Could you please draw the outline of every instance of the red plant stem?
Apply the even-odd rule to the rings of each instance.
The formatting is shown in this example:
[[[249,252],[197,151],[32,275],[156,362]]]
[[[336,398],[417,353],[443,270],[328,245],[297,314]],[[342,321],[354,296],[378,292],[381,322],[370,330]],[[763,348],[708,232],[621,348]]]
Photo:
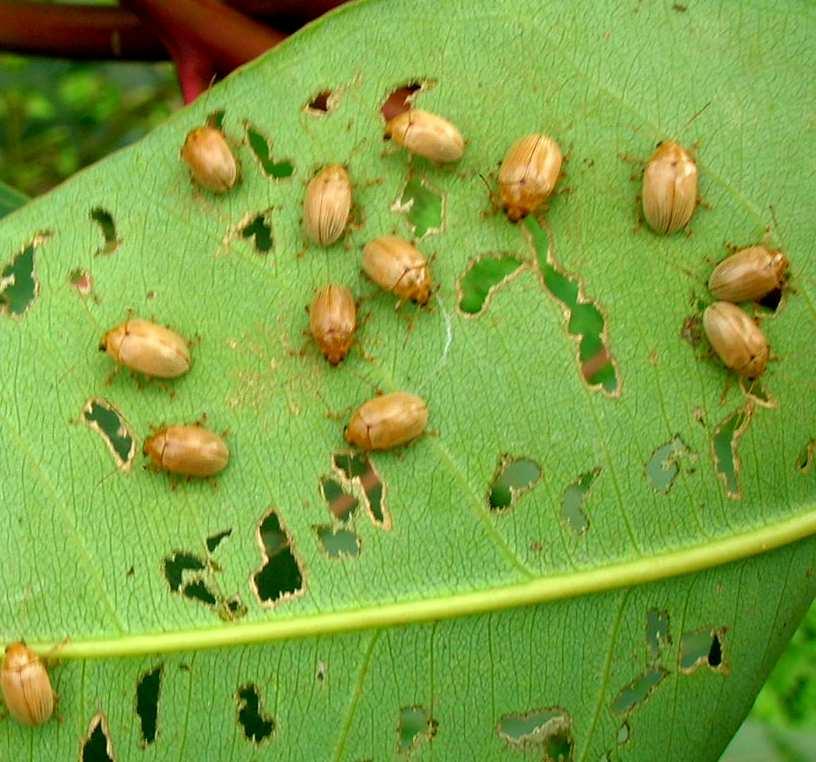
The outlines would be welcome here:
[[[178,57],[195,49],[208,58],[217,72],[224,74],[259,56],[285,38],[281,32],[261,24],[216,0],[126,0],[122,0],[122,4],[137,15],[146,25],[157,33],[178,63]]]
[[[160,60],[166,57],[160,42],[155,36],[147,32],[136,16],[119,8],[87,6],[78,6],[0,1],[0,50],[22,53],[82,59]]]

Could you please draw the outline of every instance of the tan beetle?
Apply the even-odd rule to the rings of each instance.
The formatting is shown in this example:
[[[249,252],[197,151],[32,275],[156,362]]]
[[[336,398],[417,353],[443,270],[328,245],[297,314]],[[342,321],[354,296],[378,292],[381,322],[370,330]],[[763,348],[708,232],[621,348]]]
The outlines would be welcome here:
[[[410,152],[437,162],[454,162],[462,157],[464,150],[464,140],[460,132],[451,122],[433,113],[418,109],[410,109],[389,120],[386,125],[385,135]]]
[[[199,425],[176,425],[161,428],[145,440],[143,451],[145,455],[150,457],[154,468],[179,475],[195,477],[207,477],[217,474],[227,466],[230,454],[227,446],[223,438]]]
[[[182,375],[189,370],[191,363],[188,344],[181,336],[166,327],[141,319],[130,319],[109,331],[100,340],[99,349],[106,352],[118,363],[147,376],[162,378],[174,378]]]
[[[734,303],[757,300],[782,287],[789,262],[782,252],[770,250],[764,246],[758,245],[740,250],[719,263],[710,276],[708,286],[713,296],[717,299]]]
[[[556,141],[544,134],[531,134],[517,140],[506,153],[499,174],[499,188],[503,207],[509,219],[515,222],[534,211],[544,203],[552,193],[559,178],[562,162],[562,153]]]
[[[363,269],[370,279],[386,290],[392,292],[402,300],[411,300],[421,305],[426,305],[431,295],[432,282],[426,257],[412,245],[400,237],[388,235],[375,239],[364,246]]]
[[[188,133],[181,150],[181,158],[187,165],[194,180],[201,186],[214,193],[223,193],[233,188],[238,179],[239,167],[222,131],[212,126],[205,126],[194,129]]]
[[[697,203],[697,191],[698,171],[696,163],[689,152],[676,142],[669,140],[660,143],[644,170],[642,193],[642,206],[644,215],[648,223],[655,232],[663,234],[670,234],[685,226],[691,218]]]
[[[347,287],[336,284],[331,284],[318,291],[309,311],[310,332],[326,358],[331,364],[336,366],[346,357],[353,341],[356,324],[356,307],[353,296]]]
[[[55,697],[47,670],[37,654],[26,646],[21,640],[7,646],[0,672],[0,686],[5,704],[12,717],[23,725],[34,726],[43,724],[52,716],[55,704]]]
[[[728,302],[720,301],[708,306],[703,315],[703,326],[708,339],[717,354],[725,365],[739,375],[750,379],[758,377],[765,370],[769,356],[769,345],[762,331],[756,324],[742,309]]]
[[[345,439],[351,444],[365,450],[386,450],[408,443],[422,434],[427,424],[428,410],[423,398],[404,392],[396,392],[376,397],[363,404],[353,415],[345,431]]]
[[[345,230],[350,212],[352,200],[352,188],[348,173],[344,167],[338,164],[334,164],[325,167],[316,174],[308,184],[304,199],[304,226],[309,239],[322,246],[328,246],[337,241]]]

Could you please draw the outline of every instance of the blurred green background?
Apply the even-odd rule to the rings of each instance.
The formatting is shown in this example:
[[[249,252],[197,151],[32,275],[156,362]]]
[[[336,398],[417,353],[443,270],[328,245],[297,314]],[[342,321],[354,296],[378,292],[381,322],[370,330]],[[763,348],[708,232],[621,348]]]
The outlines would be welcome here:
[[[141,138],[182,104],[173,68],[170,64],[89,63],[0,55],[0,216],[25,200],[14,189],[28,196],[41,195],[82,168]],[[721,762],[816,762],[816,608],[814,604],[756,701],[753,711],[723,757]]]

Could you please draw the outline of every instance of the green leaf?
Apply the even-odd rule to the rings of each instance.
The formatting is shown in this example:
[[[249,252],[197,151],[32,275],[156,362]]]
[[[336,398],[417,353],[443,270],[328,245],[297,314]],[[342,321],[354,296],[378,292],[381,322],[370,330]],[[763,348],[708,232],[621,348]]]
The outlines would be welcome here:
[[[812,6],[765,2],[679,5],[475,0],[429,4],[393,0],[352,5],[325,18],[233,76],[145,137],[0,224],[3,278],[1,327],[0,466],[5,522],[0,545],[3,635],[55,653],[61,720],[33,730],[7,720],[0,729],[9,758],[73,759],[84,744],[116,759],[389,759],[401,754],[423,759],[717,760],[814,595],[814,472],[802,456],[813,440],[811,347],[816,339],[811,247],[816,194],[800,159],[812,146],[816,19]],[[777,313],[761,313],[776,358],[760,382],[771,407],[751,400],[694,338],[709,273],[727,242],[758,242],[767,228],[791,258],[791,285]],[[416,226],[393,204],[414,176],[445,197],[442,224],[421,239],[438,289],[427,308],[395,304],[360,273],[361,246],[372,237]],[[702,198],[689,235],[658,237],[639,224],[630,156],[647,158],[658,141],[672,136],[698,148]],[[497,166],[513,139],[537,129],[553,134],[569,157],[560,190],[539,217],[514,226],[489,206]],[[194,338],[192,372],[172,383],[146,382],[113,368],[97,343],[132,311]],[[215,481],[179,482],[142,468],[141,445],[154,424],[196,421],[203,412],[212,430],[227,432],[232,462]],[[352,409],[379,392],[399,389],[420,393],[430,406],[430,432],[406,449],[351,458],[341,433]],[[456,122],[469,142],[457,166],[436,167],[383,142],[380,106],[392,89],[423,82],[413,101]],[[306,244],[301,220],[304,185],[320,165],[345,163],[355,184],[355,219],[345,239],[325,251]],[[314,290],[330,280],[349,284],[362,305],[359,341],[341,367],[331,368],[304,334]],[[177,154],[186,134],[217,110],[242,165],[241,185],[222,197],[193,188]],[[501,252],[524,262],[490,291],[478,314],[459,311],[460,282],[476,259]],[[248,125],[266,140],[265,162],[291,162],[291,177],[267,172],[246,141]],[[491,509],[491,485],[510,463],[537,466],[502,485],[510,499]],[[332,106],[326,113],[303,107],[329,88]],[[718,441],[732,418],[730,456]]]
[[[0,181],[0,218],[1,218],[21,207],[29,201],[28,197],[14,188]]]

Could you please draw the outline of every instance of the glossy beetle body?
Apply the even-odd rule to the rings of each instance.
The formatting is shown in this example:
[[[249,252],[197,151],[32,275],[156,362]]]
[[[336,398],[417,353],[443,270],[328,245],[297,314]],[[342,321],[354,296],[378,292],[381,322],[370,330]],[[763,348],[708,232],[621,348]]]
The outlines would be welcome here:
[[[684,227],[689,221],[696,207],[698,171],[696,163],[688,151],[674,141],[666,141],[660,144],[645,168],[643,177],[642,200],[643,213],[650,227],[657,233],[670,234]]]
[[[769,346],[764,334],[756,324],[742,309],[728,302],[720,301],[709,306],[705,311],[703,317],[703,326],[708,339],[717,354],[726,366],[741,376],[751,379],[760,376],[765,369],[769,356]]]
[[[771,251],[763,246],[753,246],[737,252],[719,263],[710,276],[708,287],[714,297],[720,300],[736,303],[761,299],[772,291],[782,287],[789,260],[779,251]]]
[[[309,311],[310,332],[326,358],[333,365],[337,365],[346,357],[353,341],[356,324],[356,307],[353,296],[347,287],[335,284],[330,284],[318,292]]]
[[[13,718],[24,725],[34,726],[43,724],[53,715],[55,699],[47,669],[37,655],[22,642],[11,643],[6,649],[0,674],[0,686],[6,707]]]
[[[464,150],[464,140],[460,132],[452,123],[438,115],[418,109],[410,109],[388,120],[386,127],[386,135],[410,152],[437,162],[454,162],[462,157]]]
[[[404,392],[396,392],[373,398],[365,403],[353,414],[345,432],[345,438],[351,444],[365,450],[386,450],[408,443],[422,434],[427,424],[428,410],[424,401],[418,396]]]
[[[230,454],[227,445],[221,437],[198,425],[181,425],[162,428],[147,439],[144,444],[144,454],[149,456],[155,468],[183,476],[206,477],[217,474],[227,466]]]
[[[188,344],[182,337],[166,327],[142,319],[131,319],[109,331],[103,337],[99,346],[100,351],[105,351],[118,363],[147,376],[162,378],[174,378],[184,374],[189,370],[191,362]]]
[[[222,132],[214,127],[206,126],[194,129],[187,135],[181,150],[181,158],[187,165],[195,182],[213,193],[223,193],[234,187],[238,178],[238,164]]]
[[[506,154],[499,173],[499,188],[503,207],[509,219],[514,222],[534,211],[544,203],[553,192],[561,171],[562,155],[560,148],[554,140],[544,134],[531,134],[520,139],[513,144]]]
[[[396,236],[383,236],[369,242],[364,248],[363,269],[370,279],[386,290],[392,292],[402,301],[411,300],[423,306],[427,303],[431,295],[432,282],[426,257],[413,246],[403,239]]]
[[[345,230],[351,209],[352,197],[352,187],[347,171],[343,166],[336,164],[327,166],[317,173],[308,184],[304,199],[304,226],[309,239],[321,246],[327,246],[337,241]]]

